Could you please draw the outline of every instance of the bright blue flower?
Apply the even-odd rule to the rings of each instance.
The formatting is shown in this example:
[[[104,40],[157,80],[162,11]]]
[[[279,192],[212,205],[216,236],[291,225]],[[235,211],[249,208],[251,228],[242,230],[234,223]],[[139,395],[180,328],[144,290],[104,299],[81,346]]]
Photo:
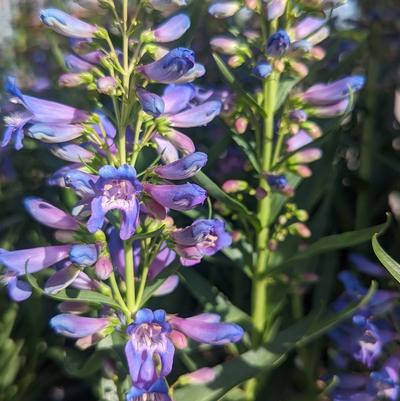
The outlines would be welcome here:
[[[161,115],[164,111],[165,106],[162,98],[161,97],[142,88],[138,88],[136,91],[139,101],[144,111],[148,114],[152,115],[153,117],[157,117]]]
[[[73,245],[69,253],[69,257],[72,263],[81,268],[92,266],[96,263],[98,257],[98,253],[96,245],[78,244],[79,245]]]
[[[146,399],[150,400],[159,401],[172,401],[168,394],[168,387],[164,379],[159,379],[148,388],[140,388],[133,386],[127,394],[126,397],[126,401],[142,401]]]
[[[264,79],[266,78],[272,73],[273,69],[272,65],[266,61],[261,61],[257,63],[253,71],[255,75],[259,78]]]

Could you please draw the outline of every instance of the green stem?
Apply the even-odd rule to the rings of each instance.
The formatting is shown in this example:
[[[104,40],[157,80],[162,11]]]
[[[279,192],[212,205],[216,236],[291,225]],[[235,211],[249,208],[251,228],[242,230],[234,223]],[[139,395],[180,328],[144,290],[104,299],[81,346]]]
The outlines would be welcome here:
[[[128,319],[130,316],[130,312],[125,303],[120,292],[118,284],[114,273],[113,271],[109,278],[110,283],[112,288],[115,299],[118,303],[126,316]]]
[[[148,265],[144,267],[143,270],[141,278],[140,285],[138,292],[136,304],[136,309],[140,308],[141,306],[142,301],[146,285],[149,272],[149,265]]]
[[[135,271],[133,250],[132,243],[131,239],[124,242],[125,267],[126,298],[126,301],[128,309],[132,314],[135,310],[136,297],[135,284]]]

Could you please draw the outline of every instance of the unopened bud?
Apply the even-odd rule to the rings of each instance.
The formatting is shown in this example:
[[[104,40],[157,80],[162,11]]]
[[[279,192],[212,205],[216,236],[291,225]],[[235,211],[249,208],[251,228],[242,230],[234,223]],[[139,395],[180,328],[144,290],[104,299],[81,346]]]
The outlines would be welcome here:
[[[114,93],[116,86],[116,82],[114,78],[109,76],[105,77],[102,77],[97,80],[97,89],[100,93],[110,95]]]
[[[233,180],[233,179],[225,182],[222,186],[222,188],[225,192],[230,193],[235,193],[239,192],[244,191],[248,188],[248,184],[246,181],[240,180]]]
[[[236,131],[239,134],[243,134],[246,132],[248,125],[248,119],[244,117],[238,117],[240,118],[236,119],[235,123],[234,123]]]
[[[297,235],[303,238],[310,238],[311,236],[311,232],[310,230],[305,224],[301,223],[294,223],[288,227],[289,233],[292,235]]]

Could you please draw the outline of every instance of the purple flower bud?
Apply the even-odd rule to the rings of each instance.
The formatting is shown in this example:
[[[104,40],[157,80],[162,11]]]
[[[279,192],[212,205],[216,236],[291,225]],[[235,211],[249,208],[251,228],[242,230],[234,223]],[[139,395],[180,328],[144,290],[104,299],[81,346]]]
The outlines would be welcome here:
[[[41,11],[40,16],[41,21],[46,25],[58,33],[73,38],[86,38],[88,39],[93,38],[98,29],[98,28],[80,20],[62,11],[57,9],[50,8]]]
[[[74,163],[88,162],[92,160],[96,155],[92,152],[87,150],[83,147],[73,143],[61,143],[59,144],[55,144],[50,146],[50,152],[54,155],[58,157],[63,160]]]
[[[61,210],[52,205],[37,197],[29,197],[24,199],[24,204],[25,208],[30,215],[36,220],[42,224],[52,228],[64,230],[71,230],[75,231],[79,228],[79,224],[73,217]]]
[[[195,152],[195,146],[192,140],[186,135],[178,131],[171,129],[167,134],[166,132],[166,136],[171,143],[179,150],[184,154],[189,154]]]
[[[294,38],[296,41],[301,40],[306,38],[310,35],[317,31],[326,24],[326,20],[321,18],[311,17],[306,17],[298,22],[293,28],[294,34]]]
[[[26,135],[32,138],[42,142],[49,143],[61,143],[71,141],[83,135],[84,131],[84,127],[82,125],[74,124],[52,124],[48,125],[43,123],[38,123],[36,124],[30,125],[26,131]]]
[[[150,64],[140,66],[139,71],[149,79],[161,83],[171,83],[175,82],[193,68],[195,64],[194,51],[184,48],[177,48],[172,50],[162,58]]]
[[[73,73],[81,73],[86,72],[91,70],[94,66],[81,58],[75,55],[71,54],[64,56],[64,62],[67,69]]]
[[[288,182],[285,176],[286,175],[278,175],[268,174],[266,177],[268,184],[271,188],[277,190],[281,190],[288,186]]]
[[[73,245],[69,253],[69,257],[72,263],[73,263],[77,266],[82,268],[91,266],[96,263],[98,257],[98,253],[96,245],[78,244],[80,245]]]
[[[64,87],[68,87],[73,88],[71,87],[76,87],[84,83],[79,73],[65,73],[60,76],[58,82],[59,86]]]
[[[277,19],[281,17],[285,11],[287,0],[268,0],[267,4],[266,9],[267,20],[269,21]]]
[[[353,75],[328,84],[317,84],[312,86],[302,94],[299,96],[302,100],[314,106],[323,106],[335,104],[349,97],[351,93],[361,90],[364,85],[365,79],[363,76],[357,75]]]
[[[174,16],[170,18],[152,31],[154,37],[154,41],[158,43],[166,43],[174,41],[178,39],[185,34],[186,31],[190,28],[191,22],[189,17],[185,14],[181,13]]]
[[[100,256],[100,257],[97,261],[95,267],[96,276],[101,280],[105,280],[109,278],[109,277],[113,271],[113,266],[111,261],[109,257],[107,256]]]
[[[272,65],[266,61],[262,61],[257,63],[253,71],[256,76],[262,79],[264,79],[266,78],[272,73],[273,69]]]
[[[207,162],[207,154],[200,152],[195,152],[176,161],[165,166],[158,167],[154,169],[154,172],[162,178],[170,180],[180,180],[189,178],[195,175],[204,167]]]
[[[46,294],[56,294],[62,290],[66,288],[74,282],[80,273],[81,271],[79,268],[73,265],[69,265],[56,271],[46,282],[45,285],[44,290]]]
[[[218,101],[209,101],[197,106],[196,106],[181,112],[175,115],[168,116],[168,119],[172,127],[185,128],[203,126],[205,126],[213,120],[221,111],[222,104]]]
[[[266,50],[269,55],[273,57],[280,57],[284,56],[289,49],[291,43],[290,38],[286,31],[280,30],[270,36],[267,43],[267,48]]]
[[[317,107],[313,108],[310,112],[310,114],[319,118],[331,118],[340,116],[346,113],[349,109],[350,104],[350,100],[349,98],[345,98],[337,103],[325,106]]]
[[[176,316],[172,316],[169,321],[173,329],[179,331],[198,342],[202,343],[218,345],[222,345],[230,343],[234,343],[240,341],[244,333],[242,328],[236,324],[228,323],[220,323],[220,316],[215,314],[205,314],[207,313],[184,319]]]
[[[159,96],[146,90],[142,88],[137,88],[136,93],[140,103],[143,108],[144,112],[153,116],[153,117],[157,117],[164,113],[164,109],[165,107],[163,99]]]
[[[230,17],[237,13],[240,10],[241,6],[239,2],[237,1],[217,1],[209,6],[208,11],[213,17],[222,19]]]
[[[307,113],[303,110],[292,110],[291,112],[290,110],[289,116],[290,120],[291,120],[296,123],[301,123],[307,121],[307,117],[308,119]]]
[[[240,43],[237,39],[226,36],[217,36],[212,39],[211,38],[210,44],[213,50],[226,55],[235,55],[239,49],[240,47]]]
[[[210,368],[202,368],[195,371],[185,375],[180,378],[184,383],[193,384],[206,384],[214,380],[216,376],[216,373],[214,369]]]
[[[22,302],[28,299],[32,294],[32,289],[29,284],[24,281],[17,278],[17,275],[11,272],[8,272],[1,276],[0,277],[0,284],[7,286],[8,295],[13,301],[18,302]]]
[[[150,6],[156,10],[166,13],[171,13],[173,12],[180,7],[183,7],[187,5],[187,1],[185,0],[149,0],[148,2]]]
[[[246,181],[233,179],[225,181],[222,187],[223,190],[228,193],[235,193],[247,190],[249,185]]]
[[[80,338],[96,334],[102,331],[110,324],[110,320],[107,318],[95,318],[83,317],[71,314],[61,314],[54,317],[50,320],[50,326],[59,334],[72,338]]]
[[[191,84],[187,83],[188,84],[173,84],[166,86],[162,98],[165,106],[164,113],[167,114],[176,114],[184,110],[190,106],[190,102],[194,99],[196,95],[196,91],[195,87]]]
[[[313,139],[306,131],[302,130],[301,129],[298,133],[292,136],[288,139],[286,143],[287,149],[289,152],[293,152],[304,146],[305,146],[313,141]]]
[[[180,211],[185,211],[190,210],[203,203],[207,197],[207,191],[195,184],[187,183],[180,185],[164,185],[144,184],[144,190],[157,202],[167,208]]]
[[[108,95],[113,94],[116,88],[116,82],[114,78],[110,76],[105,76],[107,77],[102,77],[97,80],[96,83],[97,89],[99,93],[106,94]]]
[[[173,275],[169,277],[168,277],[153,294],[155,296],[163,296],[171,294],[176,288],[178,286],[179,282],[179,278],[177,275]]]

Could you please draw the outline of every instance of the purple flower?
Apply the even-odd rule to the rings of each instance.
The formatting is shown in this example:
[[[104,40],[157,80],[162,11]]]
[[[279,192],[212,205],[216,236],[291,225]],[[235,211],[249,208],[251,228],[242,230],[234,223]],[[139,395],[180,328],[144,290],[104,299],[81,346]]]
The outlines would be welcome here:
[[[134,385],[126,395],[126,401],[142,401],[146,400],[163,401],[172,401],[168,394],[168,387],[164,379],[159,379],[155,382],[151,384],[148,388],[139,388]]]
[[[56,263],[68,258],[71,245],[60,245],[56,246],[52,246],[12,251],[0,251],[0,263],[6,266],[7,269],[19,276],[25,275],[25,269],[30,273],[34,273],[56,264]]]
[[[231,235],[226,232],[224,223],[219,220],[211,220],[201,219],[196,221],[190,226],[183,229],[177,229],[171,233],[171,237],[175,244],[175,250],[181,257],[182,264],[188,266],[199,263],[204,256],[211,256],[222,249],[231,245],[232,239]]]
[[[26,111],[22,113],[17,113],[5,118],[6,128],[1,146],[7,146],[13,136],[15,136],[15,148],[18,150],[22,148],[23,131],[27,124],[42,123],[46,125],[59,125],[83,123],[89,118],[89,114],[84,111],[68,106],[53,102],[29,96],[23,94],[17,86],[15,78],[8,77],[6,83],[6,91],[15,98],[21,105],[25,107]]]
[[[191,23],[190,19],[186,14],[180,13],[170,18],[166,21],[153,30],[150,34],[154,41],[158,43],[166,43],[174,41],[178,39],[185,34],[185,33],[190,27]]]
[[[59,78],[58,83],[60,87],[67,87],[71,88],[76,87],[81,85],[85,82],[84,81],[79,73],[64,73],[66,74],[62,74]]]
[[[166,13],[171,13],[173,12],[180,7],[186,6],[188,1],[184,0],[149,0],[148,2],[150,6],[154,8],[156,10]]]
[[[362,89],[364,85],[365,79],[363,76],[357,75],[353,75],[328,84],[317,84],[310,87],[310,88],[300,95],[300,98],[307,103],[313,106],[327,106],[339,104],[343,101],[348,99],[352,92],[356,92]]]
[[[272,57],[281,57],[289,50],[291,42],[289,36],[285,30],[279,30],[270,36],[267,43],[267,47],[266,52]]]
[[[205,75],[206,71],[205,66],[199,63],[195,63],[193,67],[183,75],[179,78],[174,81],[177,84],[188,83],[192,82],[198,78],[199,78]]]
[[[217,1],[210,5],[208,9],[209,14],[216,18],[222,19],[230,17],[234,15],[240,10],[241,6],[239,2],[237,1]]]
[[[269,0],[267,3],[266,10],[267,18],[269,21],[280,18],[283,14],[285,11],[287,0]]]
[[[144,111],[154,117],[160,116],[164,111],[165,107],[163,99],[159,96],[146,90],[142,88],[138,88],[136,91],[139,101]]]
[[[81,244],[73,245],[70,250],[69,255],[70,261],[75,265],[81,268],[92,266],[96,263],[98,257],[98,253],[96,245]]]
[[[184,48],[177,48],[172,50],[160,59],[150,64],[144,65],[139,67],[139,71],[149,79],[161,83],[173,83],[183,76],[194,67],[195,64],[194,51]]]
[[[231,37],[225,36],[215,36],[210,42],[211,47],[216,51],[223,54],[228,55],[236,55],[241,46],[240,42],[236,39]]]
[[[86,149],[82,146],[72,143],[65,142],[61,143],[53,144],[49,146],[50,152],[55,156],[63,160],[73,163],[89,162],[95,157],[94,153]]]
[[[294,37],[296,41],[306,39],[310,35],[314,33],[324,26],[327,22],[325,19],[313,17],[305,17],[296,24],[293,28],[294,33]]]
[[[79,316],[72,314],[61,314],[54,317],[50,320],[50,326],[59,334],[72,338],[80,338],[93,335],[99,333],[105,329],[110,323],[110,318],[92,318]]]
[[[189,178],[195,175],[204,167],[207,162],[208,158],[206,154],[201,152],[195,152],[180,159],[164,166],[156,167],[154,170],[155,173],[162,178],[169,180],[180,180]]]
[[[32,217],[36,220],[42,224],[55,229],[66,230],[70,230],[75,231],[79,229],[79,224],[76,219],[71,216],[60,209],[59,209],[40,198],[36,197],[29,197],[24,200],[24,204],[25,208]]]
[[[20,302],[24,301],[29,298],[32,294],[32,290],[30,285],[24,281],[19,279],[18,278],[17,274],[9,271],[0,276],[0,283],[7,287],[8,294],[10,298],[16,302]]]
[[[220,323],[220,315],[204,313],[199,315],[188,318],[181,318],[177,316],[171,316],[169,319],[172,329],[182,333],[186,336],[191,338],[197,342],[216,345],[221,345],[238,342],[242,339],[244,333],[241,327],[232,323]]]
[[[286,141],[286,145],[288,152],[293,152],[313,142],[313,138],[305,131],[301,130],[296,133],[296,134],[292,136]]]
[[[171,331],[171,326],[166,320],[166,313],[162,310],[151,311],[150,309],[141,309],[136,314],[134,323],[129,325],[127,331],[129,338],[125,348],[125,352],[128,363],[130,374],[134,387],[141,389],[148,389],[161,378],[165,377],[171,372],[172,368],[174,353],[175,349],[168,335]]]
[[[185,211],[190,210],[203,203],[207,196],[207,192],[202,188],[195,184],[188,183],[179,185],[156,185],[145,183],[144,188],[145,192],[152,198],[161,205],[167,208],[180,211]]]
[[[26,135],[34,139],[47,143],[61,143],[71,141],[83,135],[84,131],[84,127],[82,125],[74,124],[52,124],[38,123],[29,126],[26,131]]]
[[[42,10],[40,14],[40,18],[43,23],[58,33],[73,38],[77,38],[88,39],[93,38],[98,29],[98,28],[85,22],[78,19],[62,11],[57,9],[50,8]]]
[[[185,128],[192,127],[205,126],[215,118],[221,111],[222,104],[218,101],[209,101],[197,106],[193,107],[177,114],[168,116],[168,120],[172,127]]]
[[[67,69],[73,73],[81,73],[89,71],[93,68],[94,68],[94,65],[86,61],[80,57],[73,54],[69,54],[65,56],[64,57],[64,62]]]
[[[271,188],[271,189],[280,191],[288,187],[288,181],[284,174],[267,174],[266,177],[268,184]]]
[[[166,86],[163,94],[162,98],[164,105],[164,109],[163,113],[167,115],[176,114],[186,109],[190,106],[191,102],[195,97],[196,93],[195,87],[191,84],[171,84]]]
[[[137,179],[135,169],[128,165],[124,165],[118,168],[110,166],[104,166],[99,171],[99,178],[94,186],[95,194],[91,202],[91,208],[92,214],[87,224],[88,230],[93,233],[102,228],[105,219],[106,213],[112,210],[119,210],[122,214],[122,222],[120,232],[120,237],[124,240],[128,239],[134,234],[138,220],[139,214],[139,202],[137,195],[143,188]]]

